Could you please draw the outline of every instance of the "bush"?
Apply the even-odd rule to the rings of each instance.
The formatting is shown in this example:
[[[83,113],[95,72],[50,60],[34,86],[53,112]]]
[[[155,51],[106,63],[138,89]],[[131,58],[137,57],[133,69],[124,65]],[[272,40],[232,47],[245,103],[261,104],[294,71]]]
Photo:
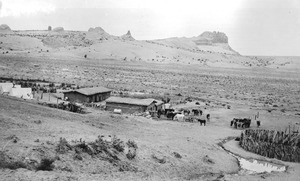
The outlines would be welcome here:
[[[54,167],[53,162],[56,160],[52,159],[44,158],[40,161],[42,162],[37,166],[36,170],[50,171],[53,170]]]
[[[119,170],[119,171],[123,172],[124,171],[131,171],[136,172],[139,170],[137,168],[131,165],[127,162],[120,162],[119,164],[118,162]]]
[[[136,154],[136,149],[133,149],[131,147],[126,155],[126,157],[130,160],[134,159],[135,158],[137,153]]]
[[[112,143],[113,149],[114,147],[117,151],[122,152],[124,151],[125,146],[123,141],[122,141],[114,135],[112,141]]]
[[[137,149],[138,147],[136,143],[132,140],[128,140],[127,143],[126,143],[129,149],[127,155],[126,153],[126,157],[130,160],[134,159],[136,157],[137,153]]]
[[[135,141],[131,140],[128,140],[127,143],[126,143],[129,148],[132,148],[130,147],[135,148],[137,149],[138,147]]]
[[[63,154],[72,149],[71,145],[67,142],[65,138],[60,138],[58,145],[56,147],[56,152]]]
[[[177,158],[182,158],[182,157],[179,153],[175,152],[173,152],[174,156]]]

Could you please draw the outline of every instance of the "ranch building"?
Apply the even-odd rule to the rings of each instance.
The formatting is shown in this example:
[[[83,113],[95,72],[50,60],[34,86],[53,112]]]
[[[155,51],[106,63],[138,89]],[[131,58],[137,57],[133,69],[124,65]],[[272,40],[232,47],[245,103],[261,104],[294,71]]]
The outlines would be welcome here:
[[[106,110],[109,111],[114,111],[115,109],[119,109],[123,112],[121,113],[128,113],[130,114],[138,112],[152,111],[156,111],[161,108],[161,104],[157,105],[158,101],[157,101],[154,99],[139,99],[133,98],[115,97],[111,97],[106,100]]]
[[[63,92],[64,94],[64,98],[66,101],[66,99],[71,102],[85,103],[98,102],[103,101],[110,97],[111,90],[104,87],[94,87],[90,88],[82,88],[80,89],[67,91]]]

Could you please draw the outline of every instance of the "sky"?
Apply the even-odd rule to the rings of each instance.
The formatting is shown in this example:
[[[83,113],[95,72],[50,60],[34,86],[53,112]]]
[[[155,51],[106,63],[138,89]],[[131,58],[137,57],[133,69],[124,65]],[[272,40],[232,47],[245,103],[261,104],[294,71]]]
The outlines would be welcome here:
[[[108,33],[114,35],[124,35],[129,29],[134,38],[138,40],[144,40],[159,39],[173,37],[190,37],[197,36],[206,31],[220,31],[225,33],[229,38],[229,43],[232,48],[243,55],[259,55],[292,56],[300,56],[300,0],[187,0],[0,0],[0,24],[8,24],[12,30],[41,30],[46,29],[50,25],[53,27],[63,27],[67,30],[77,30],[86,31],[91,27],[101,26]]]

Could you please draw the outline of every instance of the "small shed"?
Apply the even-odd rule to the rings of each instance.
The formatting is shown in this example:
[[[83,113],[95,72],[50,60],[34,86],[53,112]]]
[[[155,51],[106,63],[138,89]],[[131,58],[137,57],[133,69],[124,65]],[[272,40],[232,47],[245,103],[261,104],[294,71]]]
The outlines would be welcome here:
[[[110,97],[111,90],[107,88],[103,87],[93,87],[89,88],[83,88],[75,90],[71,90],[63,92],[64,96],[64,99],[68,98],[68,101],[73,102],[84,103],[84,102],[88,103],[93,102],[100,102],[105,100]]]
[[[156,105],[154,105],[158,102],[154,99],[139,99],[133,98],[115,97],[111,97],[106,100],[106,110],[109,111],[114,111],[114,109],[121,109],[123,113],[129,113],[131,114],[136,112],[155,111],[156,111]]]

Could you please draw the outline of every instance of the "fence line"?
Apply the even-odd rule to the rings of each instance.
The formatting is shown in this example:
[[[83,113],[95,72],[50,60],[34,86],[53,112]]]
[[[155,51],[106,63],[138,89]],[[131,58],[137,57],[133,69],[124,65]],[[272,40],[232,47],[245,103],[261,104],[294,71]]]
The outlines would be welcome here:
[[[290,130],[283,131],[267,130],[263,130],[255,129],[257,130],[250,129],[246,130],[241,133],[240,144],[241,147],[248,151],[264,156],[271,158],[275,158],[280,160],[294,162],[300,162],[300,136],[299,132],[294,132]]]

